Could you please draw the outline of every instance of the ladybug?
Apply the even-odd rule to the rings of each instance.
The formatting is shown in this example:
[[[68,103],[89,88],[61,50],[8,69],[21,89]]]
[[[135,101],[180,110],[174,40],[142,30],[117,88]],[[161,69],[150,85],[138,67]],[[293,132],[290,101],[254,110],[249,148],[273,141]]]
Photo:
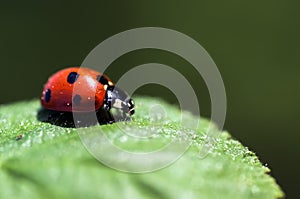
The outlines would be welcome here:
[[[109,123],[115,122],[114,118],[111,113],[111,108],[115,108],[125,114],[134,115],[134,102],[125,92],[115,86],[115,84],[105,75],[93,69],[81,67],[71,67],[69,68],[63,69],[57,72],[50,77],[45,85],[40,99],[42,107],[48,110],[60,112],[94,112],[99,110],[103,107],[109,118]]]

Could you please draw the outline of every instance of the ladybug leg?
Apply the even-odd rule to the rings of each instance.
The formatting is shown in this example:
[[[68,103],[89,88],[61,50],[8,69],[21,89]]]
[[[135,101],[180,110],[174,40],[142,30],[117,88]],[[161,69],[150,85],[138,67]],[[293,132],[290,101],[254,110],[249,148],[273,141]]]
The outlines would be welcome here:
[[[111,124],[115,122],[115,121],[110,111],[111,107],[111,102],[108,102],[108,103],[104,105],[104,107],[106,111],[108,118],[108,123]]]
[[[108,123],[111,124],[115,122],[115,120],[110,111],[112,106],[112,97],[111,90],[113,90],[113,88],[109,88],[109,89],[106,93],[105,99],[104,102],[104,108],[107,114],[108,119]]]

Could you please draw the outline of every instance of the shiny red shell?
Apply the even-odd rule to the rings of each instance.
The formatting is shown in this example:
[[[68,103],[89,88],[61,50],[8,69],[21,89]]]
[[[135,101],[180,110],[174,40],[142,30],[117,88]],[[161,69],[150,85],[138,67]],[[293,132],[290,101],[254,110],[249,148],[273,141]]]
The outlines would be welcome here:
[[[48,80],[44,87],[41,98],[41,103],[44,108],[51,110],[69,112],[89,112],[97,110],[101,108],[103,104],[106,92],[107,85],[104,84],[103,81],[113,87],[113,84],[108,77],[104,75],[97,71],[88,68],[78,67],[71,67],[59,71],[51,76]]]

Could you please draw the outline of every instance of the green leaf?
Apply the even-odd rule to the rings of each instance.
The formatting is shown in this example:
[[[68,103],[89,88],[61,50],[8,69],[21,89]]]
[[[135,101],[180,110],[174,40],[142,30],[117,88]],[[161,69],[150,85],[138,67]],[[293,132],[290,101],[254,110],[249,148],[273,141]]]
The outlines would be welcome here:
[[[206,137],[205,130],[209,124],[208,120],[202,119],[198,129],[192,133],[192,143],[188,150],[175,162],[165,168],[152,172],[141,174],[133,174],[114,170],[97,161],[84,147],[78,134],[78,129],[61,127],[38,121],[36,115],[40,106],[38,100],[26,101],[0,107],[0,198],[96,198],[231,198],[280,198],[284,196],[282,191],[273,178],[268,175],[269,169],[261,164],[257,156],[237,141],[231,138],[227,132],[221,132],[217,138],[215,146],[204,159],[199,158],[199,151]],[[115,145],[126,150],[136,152],[141,151],[145,152],[160,148],[167,144],[173,139],[178,139],[183,135],[177,132],[187,132],[179,124],[180,112],[177,107],[168,104],[161,100],[147,97],[136,97],[136,113],[131,122],[89,127],[85,129],[99,128]],[[162,126],[156,127],[149,114],[149,107],[153,107],[153,104],[160,104],[167,114]],[[151,129],[159,133],[142,141],[138,139],[131,139],[120,130],[120,125],[131,132],[139,133],[139,129]],[[193,120],[198,119],[185,111],[183,114]]]

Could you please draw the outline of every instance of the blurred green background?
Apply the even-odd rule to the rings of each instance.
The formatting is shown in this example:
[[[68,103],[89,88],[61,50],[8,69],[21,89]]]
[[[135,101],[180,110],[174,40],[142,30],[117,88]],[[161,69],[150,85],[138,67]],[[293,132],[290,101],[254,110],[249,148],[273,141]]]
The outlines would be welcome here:
[[[228,102],[228,109],[225,127],[232,135],[258,154],[263,163],[269,166],[272,170],[271,175],[275,177],[289,198],[296,197],[299,185],[299,135],[298,125],[300,109],[299,103],[300,73],[299,49],[300,39],[300,23],[299,2],[290,0],[284,1],[275,0],[257,1],[247,1],[229,0],[227,1],[195,1],[176,3],[172,1],[157,2],[127,1],[112,2],[90,1],[83,2],[69,1],[35,1],[1,2],[0,11],[1,32],[0,36],[1,75],[0,98],[0,104],[39,97],[42,87],[49,75],[66,66],[81,64],[86,55],[97,45],[102,41],[112,35],[128,29],[147,26],[165,27],[179,31],[197,40],[208,52],[214,60],[222,75],[226,89]],[[187,77],[197,92],[200,100],[201,115],[208,117],[210,113],[210,102],[206,87],[200,76],[190,76],[195,73],[191,66],[181,58],[173,54],[157,50],[141,50],[124,55],[114,62],[106,72],[115,81],[129,69],[137,65],[150,62],[156,62],[173,66]],[[171,102],[175,102],[169,95],[163,96],[163,88],[147,86],[138,90],[142,93],[162,96]]]

